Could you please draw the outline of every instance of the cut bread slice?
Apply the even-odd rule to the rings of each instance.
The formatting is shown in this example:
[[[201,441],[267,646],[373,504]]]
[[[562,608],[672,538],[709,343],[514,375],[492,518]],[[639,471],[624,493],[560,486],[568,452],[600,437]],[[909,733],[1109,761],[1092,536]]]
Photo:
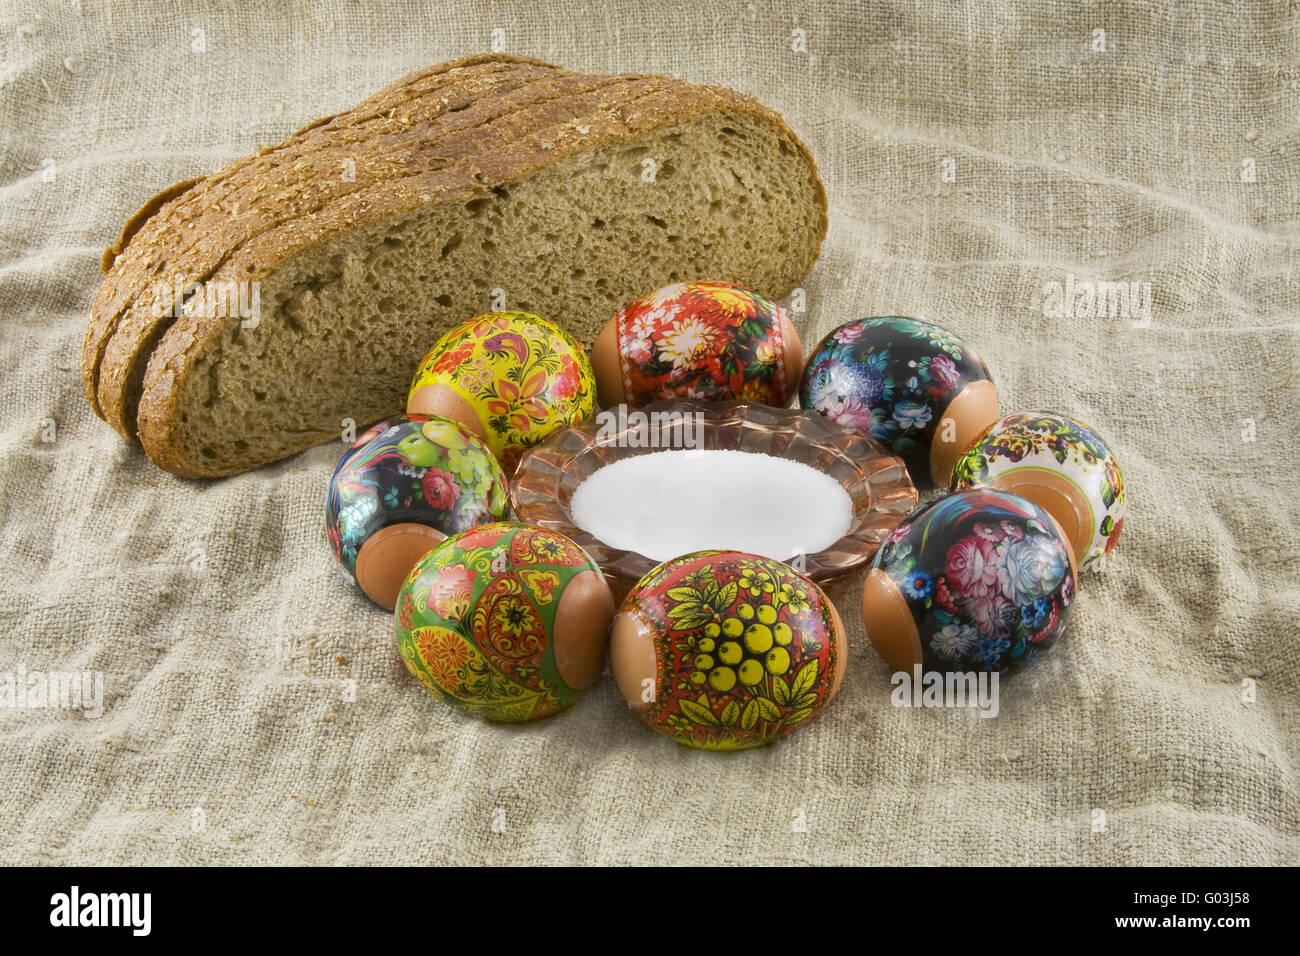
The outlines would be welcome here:
[[[105,257],[108,277],[95,302],[83,352],[83,377],[93,405],[124,437],[138,437],[153,462],[173,473],[196,477],[234,474],[338,437],[350,420],[359,427],[402,410],[414,370],[430,346],[450,327],[486,310],[516,308],[552,318],[589,346],[603,323],[631,299],[670,282],[703,277],[739,282],[774,298],[787,294],[810,270],[826,230],[826,200],[811,155],[776,114],[732,91],[653,76],[584,76],[536,61],[494,55],[467,58],[407,77],[348,113],[318,121],[280,145],[151,201]]]

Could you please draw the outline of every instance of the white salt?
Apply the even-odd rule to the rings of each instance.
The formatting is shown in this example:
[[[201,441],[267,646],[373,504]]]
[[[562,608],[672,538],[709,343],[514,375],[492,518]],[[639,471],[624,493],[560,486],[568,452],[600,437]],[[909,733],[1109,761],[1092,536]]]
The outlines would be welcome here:
[[[824,550],[848,532],[852,521],[852,500],[837,480],[803,463],[763,454],[731,450],[672,450],[631,456],[598,469],[578,486],[571,501],[571,516],[577,525],[609,546],[640,553],[659,562],[698,550],[711,549],[737,550],[783,561]]]

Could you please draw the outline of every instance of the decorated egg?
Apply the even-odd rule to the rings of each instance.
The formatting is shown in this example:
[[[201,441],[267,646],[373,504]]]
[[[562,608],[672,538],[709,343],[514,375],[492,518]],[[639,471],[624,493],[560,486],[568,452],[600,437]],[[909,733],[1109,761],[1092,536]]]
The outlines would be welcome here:
[[[547,717],[572,705],[602,670],[609,626],[615,611],[613,597],[601,571],[584,550],[563,535],[542,528],[504,522],[475,527],[441,543],[418,563],[402,586],[396,613],[396,635],[400,654],[409,671],[436,697],[492,721],[521,722]]]
[[[948,495],[919,508],[900,523],[879,550],[864,585],[862,604],[867,636],[892,670],[910,673],[918,663],[927,672],[1013,671],[1055,644],[1065,627],[1074,598],[1077,572],[1066,538],[1054,519],[1038,505],[1015,494],[989,489],[976,489]]]
[[[456,420],[488,444],[508,471],[514,468],[523,450],[537,444],[558,428],[588,419],[596,410],[596,382],[587,355],[575,339],[552,322],[530,313],[514,311],[483,314],[447,332],[425,357],[413,381],[407,404],[408,414],[438,415]]]
[[[815,583],[779,561],[733,551],[701,551],[665,562],[649,572],[629,593],[611,629],[611,667],[619,692],[647,725],[685,746],[722,751],[762,746],[788,734],[823,708],[839,690],[847,660],[844,628],[835,607]]]
[[[448,419],[412,416],[379,423],[361,435],[337,465],[330,482],[327,501],[327,533],[336,558],[371,600],[392,611],[401,583],[419,559],[443,539],[476,524],[497,521],[505,516],[509,508],[507,482],[494,456],[482,442]]]
[[[950,486],[953,492],[981,486],[1017,493],[1047,510],[1063,528],[1080,571],[1094,567],[1113,548],[1121,530],[1126,509],[1124,479],[1111,449],[1093,429],[1071,418],[1048,412],[1029,412],[1002,417],[959,458],[952,472]]]
[[[797,332],[780,306],[752,290],[726,282],[696,281],[670,285],[635,301],[605,325],[592,348],[592,361],[602,405],[607,407],[626,402],[633,409],[661,399],[678,397],[712,401],[746,399],[783,408],[797,383],[802,362],[802,348]]]
[[[956,459],[997,417],[997,393],[984,364],[966,343],[935,324],[907,317],[874,317],[847,322],[826,336],[810,354],[800,384],[800,401],[803,408],[816,409],[836,422],[865,433],[905,460],[914,479],[925,474],[936,484],[946,486]]]

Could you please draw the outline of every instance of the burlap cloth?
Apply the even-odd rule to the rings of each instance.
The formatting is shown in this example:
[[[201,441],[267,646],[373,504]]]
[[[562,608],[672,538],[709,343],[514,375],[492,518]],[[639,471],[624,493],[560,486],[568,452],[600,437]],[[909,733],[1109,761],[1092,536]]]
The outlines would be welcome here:
[[[734,2],[319,4],[272,16],[263,4],[61,2],[10,5],[0,17],[0,318],[0,515],[0,671],[102,671],[104,715],[0,707],[0,859],[8,863],[859,862],[1291,863],[1298,861],[1297,704],[1300,339],[1298,328],[1300,33],[1288,4],[1003,2],[906,4]],[[832,590],[851,631],[851,667],[840,698],[813,724],[768,750],[725,756],[683,751],[627,714],[607,674],[572,712],[533,726],[498,728],[456,714],[426,695],[397,659],[390,620],[342,582],[322,532],[325,489],[339,445],[219,483],[182,482],[158,471],[89,412],[76,369],[101,251],[141,202],[162,186],[206,172],[355,102],[408,71],[495,45],[584,71],[659,71],[736,87],[779,110],[814,152],[831,196],[831,229],[798,320],[809,345],[837,323],[866,314],[915,314],[970,338],[992,369],[1007,410],[1054,408],[1088,421],[1115,444],[1130,486],[1130,516],[1110,567],[1086,579],[1065,641],[1034,671],[1005,684],[1000,716],[891,707],[887,669],[864,640],[857,603],[861,574]],[[1075,278],[1151,283],[1151,318],[1044,315],[1045,285]]]

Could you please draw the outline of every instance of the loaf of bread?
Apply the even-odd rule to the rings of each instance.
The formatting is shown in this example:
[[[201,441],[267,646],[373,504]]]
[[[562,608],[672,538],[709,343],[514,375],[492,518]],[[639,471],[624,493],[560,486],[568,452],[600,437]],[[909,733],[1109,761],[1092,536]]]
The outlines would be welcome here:
[[[359,427],[402,410],[414,369],[442,332],[476,314],[506,307],[551,317],[588,346],[604,322],[630,300],[672,281],[712,277],[737,282],[775,298],[787,294],[809,272],[826,230],[826,198],[810,153],[776,113],[735,92],[651,75],[584,75],[513,55],[477,55],[411,74],[347,112],[316,121],[288,139],[207,177],[178,184],[147,202],[101,262],[106,278],[94,301],[84,342],[82,372],[87,396],[97,413],[165,470],[188,477],[234,474],[338,437],[349,419]]]

